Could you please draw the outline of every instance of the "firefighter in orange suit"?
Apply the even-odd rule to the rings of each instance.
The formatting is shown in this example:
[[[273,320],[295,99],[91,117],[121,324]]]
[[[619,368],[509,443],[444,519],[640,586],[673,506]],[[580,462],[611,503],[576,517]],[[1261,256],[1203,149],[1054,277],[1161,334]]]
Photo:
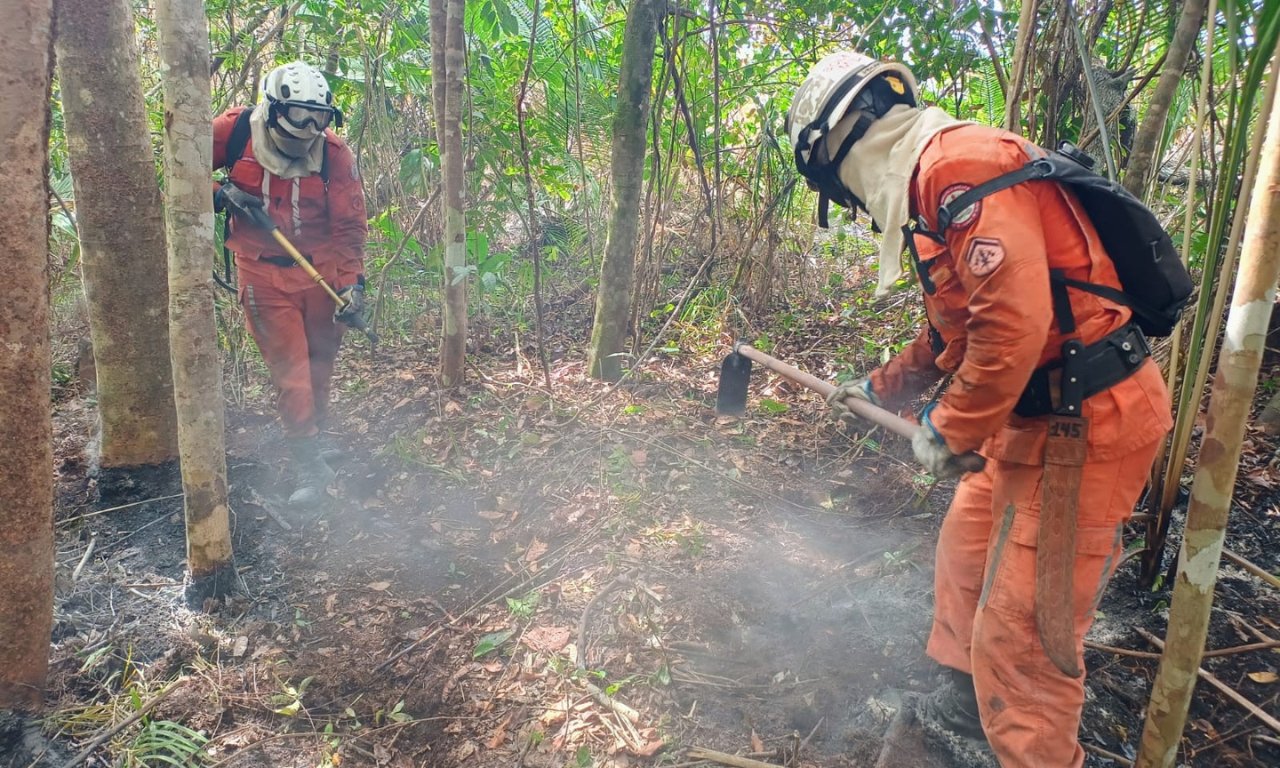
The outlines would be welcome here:
[[[215,207],[231,209],[232,226],[225,245],[234,253],[240,281],[238,292],[249,329],[265,360],[278,393],[278,408],[294,463],[296,486],[289,504],[303,507],[319,504],[335,475],[329,464],[340,452],[322,439],[335,360],[346,323],[364,310],[363,254],[368,233],[364,197],[353,151],[329,127],[341,124],[341,113],[334,107],[332,94],[322,73],[304,62],[293,62],[272,70],[263,81],[263,98],[254,108],[234,108],[215,118],[213,128],[213,165],[228,170],[228,181],[215,187]],[[241,213],[251,208],[265,209],[278,227],[348,305],[335,316],[335,302],[283,250],[270,233],[247,220]]]
[[[880,254],[880,288],[887,292],[902,276],[904,247],[912,252],[929,323],[902,352],[867,378],[842,385],[830,401],[835,409],[850,395],[892,408],[902,407],[947,374],[953,376],[944,393],[924,413],[912,446],[917,459],[937,477],[960,475],[953,458],[975,450],[987,459],[984,471],[963,476],[942,526],[936,551],[935,612],[927,653],[950,671],[945,684],[915,702],[918,715],[959,733],[986,739],[1005,768],[1069,768],[1084,764],[1078,733],[1084,700],[1083,641],[1104,588],[1120,560],[1122,528],[1139,499],[1160,442],[1171,426],[1169,393],[1128,308],[1085,291],[1056,286],[1050,274],[1119,289],[1117,274],[1093,226],[1072,193],[1054,182],[1028,182],[989,195],[955,215],[949,226],[939,227],[934,212],[976,185],[1021,167],[1043,151],[1011,132],[953,120],[938,108],[918,108],[916,82],[904,66],[842,51],[815,66],[793,100],[787,124],[798,167],[819,192],[822,217],[829,199],[851,209],[865,208],[885,235]],[[1066,595],[1037,595],[1041,521],[1051,521],[1074,498],[1074,545],[1067,554]],[[1070,606],[1058,641],[1046,635],[1036,600]],[[1058,443],[1079,446],[1081,460],[1066,471],[1044,458]],[[1062,390],[1067,353],[1080,387]],[[1070,658],[1053,660],[1048,652],[1059,641]]]

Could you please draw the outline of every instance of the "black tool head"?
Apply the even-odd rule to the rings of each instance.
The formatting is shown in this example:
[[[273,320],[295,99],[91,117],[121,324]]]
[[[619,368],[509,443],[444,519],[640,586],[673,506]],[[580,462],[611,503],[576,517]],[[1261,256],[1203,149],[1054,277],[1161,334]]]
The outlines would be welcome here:
[[[751,360],[735,351],[727,356],[722,363],[717,393],[716,410],[719,414],[734,415],[741,415],[746,409],[749,382],[752,366]]]

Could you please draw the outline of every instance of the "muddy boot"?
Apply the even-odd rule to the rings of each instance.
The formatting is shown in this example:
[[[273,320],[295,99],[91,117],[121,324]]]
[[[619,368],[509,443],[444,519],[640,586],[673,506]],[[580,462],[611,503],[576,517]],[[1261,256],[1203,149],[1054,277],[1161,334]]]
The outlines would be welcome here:
[[[290,443],[296,477],[296,487],[289,499],[290,506],[305,508],[314,507],[325,499],[327,486],[335,480],[335,473],[320,456],[320,443],[316,437],[293,439]]]
[[[985,736],[980,720],[976,695],[971,675],[949,668],[947,680],[935,690],[916,699],[915,706],[917,716],[921,722],[935,724],[955,734],[985,742]]]

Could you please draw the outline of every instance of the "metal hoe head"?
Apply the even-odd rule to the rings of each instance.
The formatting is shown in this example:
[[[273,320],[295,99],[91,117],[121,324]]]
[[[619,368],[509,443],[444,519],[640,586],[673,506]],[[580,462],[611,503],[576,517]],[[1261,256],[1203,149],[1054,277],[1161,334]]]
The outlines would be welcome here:
[[[716,403],[716,413],[728,415],[740,415],[745,412],[748,394],[748,386],[752,368],[752,361],[735,350],[723,359],[719,380]]]

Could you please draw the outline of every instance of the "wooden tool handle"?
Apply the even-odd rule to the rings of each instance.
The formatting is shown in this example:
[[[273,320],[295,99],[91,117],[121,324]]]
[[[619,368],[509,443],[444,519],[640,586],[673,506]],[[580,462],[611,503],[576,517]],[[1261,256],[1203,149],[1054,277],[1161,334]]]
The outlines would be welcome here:
[[[781,361],[744,343],[740,343],[734,347],[736,352],[794,382],[815,391],[826,398],[837,388],[828,382]],[[917,424],[861,398],[847,397],[843,402],[853,413],[904,438],[911,439],[920,428]],[[985,459],[976,453],[955,456],[956,463],[966,472],[980,472],[985,465]]]
[[[271,232],[275,240],[286,252],[306,273],[315,283],[321,286],[335,303],[339,309],[345,308],[347,304],[328,284],[309,261],[300,253],[278,228],[272,228]]]
[[[826,398],[835,390],[835,386],[826,381],[779,360],[746,344],[740,344],[735,348],[738,353],[792,381],[816,392]],[[909,440],[920,427],[900,416],[860,398],[848,397],[844,402],[855,414]]]

